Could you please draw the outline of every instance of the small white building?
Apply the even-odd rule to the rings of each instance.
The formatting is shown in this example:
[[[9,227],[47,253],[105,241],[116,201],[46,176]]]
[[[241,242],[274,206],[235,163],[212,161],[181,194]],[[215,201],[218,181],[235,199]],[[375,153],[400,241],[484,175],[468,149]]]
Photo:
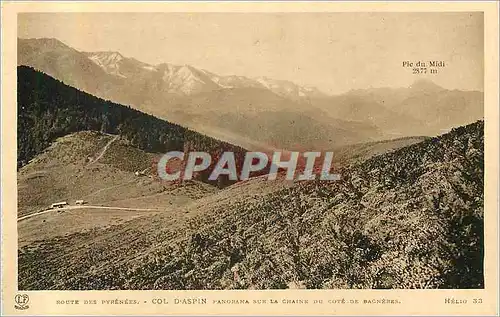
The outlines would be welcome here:
[[[65,201],[61,202],[53,203],[51,206],[51,208],[61,208],[68,205],[69,204]]]
[[[84,205],[86,202],[83,200],[76,200],[75,203],[77,205]]]

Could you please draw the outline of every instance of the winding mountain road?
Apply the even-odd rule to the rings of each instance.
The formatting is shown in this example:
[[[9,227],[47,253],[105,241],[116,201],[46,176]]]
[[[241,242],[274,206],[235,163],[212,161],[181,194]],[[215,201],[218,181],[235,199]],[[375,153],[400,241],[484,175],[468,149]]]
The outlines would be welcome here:
[[[47,213],[55,211],[61,211],[79,209],[100,209],[121,210],[128,211],[151,212],[159,212],[163,210],[158,209],[136,208],[120,207],[106,206],[84,205],[79,205],[77,206],[70,206],[59,208],[50,209],[31,214],[24,216],[18,218],[17,220],[18,222],[24,220],[41,215]]]
[[[98,156],[91,161],[87,166],[89,166],[94,163],[98,161],[106,152],[111,144],[116,141],[119,137],[119,135],[117,135],[107,143],[102,149]]]

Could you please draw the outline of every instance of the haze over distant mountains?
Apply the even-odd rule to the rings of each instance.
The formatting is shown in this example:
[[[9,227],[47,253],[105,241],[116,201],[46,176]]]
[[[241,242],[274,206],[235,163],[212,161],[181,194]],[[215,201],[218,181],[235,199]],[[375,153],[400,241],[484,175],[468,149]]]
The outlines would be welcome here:
[[[80,52],[55,39],[18,39],[18,64],[34,67],[72,86],[97,96],[121,103],[222,139],[231,136],[231,142],[238,143],[238,139],[244,139],[280,148],[315,148],[319,150],[347,144],[414,135],[436,135],[455,126],[463,125],[483,118],[483,92],[448,90],[426,80],[418,80],[408,88],[383,88],[356,90],[340,95],[332,96],[325,94],[314,88],[300,86],[288,81],[265,78],[251,78],[243,76],[222,76],[187,65],[173,65],[167,63],[152,65],[122,55],[118,52]]]

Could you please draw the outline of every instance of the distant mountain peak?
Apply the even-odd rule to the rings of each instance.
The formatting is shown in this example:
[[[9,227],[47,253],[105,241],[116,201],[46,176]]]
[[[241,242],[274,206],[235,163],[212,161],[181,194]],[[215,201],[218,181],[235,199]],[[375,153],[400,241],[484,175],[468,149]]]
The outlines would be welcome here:
[[[126,58],[118,52],[114,51],[100,51],[98,52],[87,52],[85,53],[90,60],[99,66],[103,69],[108,73],[121,77],[127,77],[120,73],[119,66],[120,62]]]
[[[279,95],[290,98],[294,99],[298,99],[306,97],[314,97],[323,96],[326,95],[316,88],[309,86],[301,86],[293,82],[286,80],[280,80],[274,79],[264,76],[254,79],[259,83],[270,90]]]
[[[444,88],[438,85],[431,80],[427,79],[417,79],[408,87],[413,90],[426,91],[437,91],[444,90]]]
[[[29,44],[32,46],[37,46],[38,48],[53,49],[72,49],[67,45],[61,41],[55,38],[28,38],[24,39],[22,38],[18,38],[18,43],[22,43]]]
[[[102,60],[106,60],[110,62],[117,62],[122,60],[126,58],[120,53],[116,51],[99,51],[95,52],[86,52],[86,56],[98,58]]]
[[[106,55],[110,57],[111,58],[116,58],[121,59],[125,58],[120,52],[116,51],[103,51],[105,52],[100,52],[104,55]]]

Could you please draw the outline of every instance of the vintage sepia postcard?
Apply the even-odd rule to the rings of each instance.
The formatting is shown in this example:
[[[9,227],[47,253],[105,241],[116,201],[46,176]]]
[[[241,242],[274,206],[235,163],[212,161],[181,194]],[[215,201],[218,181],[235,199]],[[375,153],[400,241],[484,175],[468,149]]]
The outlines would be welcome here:
[[[3,2],[2,7],[1,191],[2,229],[2,316],[189,315],[482,315],[498,315],[498,194],[499,187],[498,2],[114,2]]]

